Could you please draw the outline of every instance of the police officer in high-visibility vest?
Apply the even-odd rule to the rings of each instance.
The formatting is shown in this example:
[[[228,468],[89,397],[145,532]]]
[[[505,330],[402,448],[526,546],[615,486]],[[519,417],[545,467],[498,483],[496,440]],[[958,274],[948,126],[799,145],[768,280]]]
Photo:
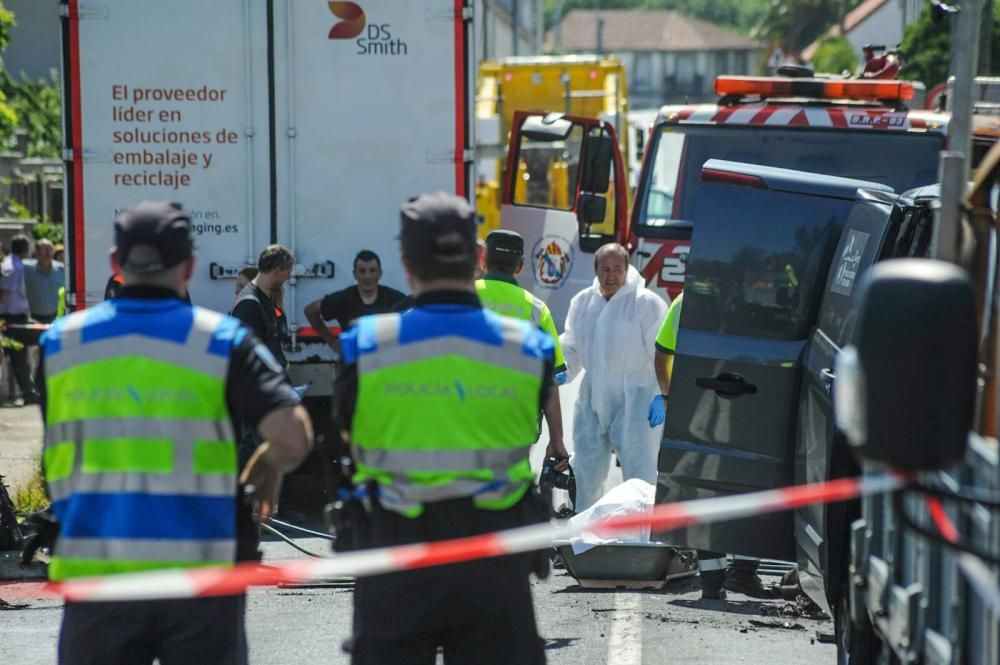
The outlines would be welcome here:
[[[516,276],[523,269],[524,241],[520,234],[507,230],[495,230],[488,235],[485,242],[485,276],[475,282],[476,291],[483,306],[500,314],[524,320],[530,320],[554,338],[554,371],[557,383],[562,383],[566,377],[566,366],[554,321],[546,304],[518,284]],[[561,460],[568,460],[568,454],[564,446],[561,407],[558,389],[553,389],[544,410],[550,440],[545,454]],[[556,470],[563,470],[561,465]]]
[[[335,388],[338,422],[350,444],[359,488],[365,490],[368,528],[362,547],[376,547],[463,537],[519,526],[546,517],[530,490],[533,479],[527,452],[537,436],[537,415],[552,388],[553,339],[530,322],[500,316],[481,307],[473,282],[477,253],[475,212],[464,199],[439,192],[419,197],[403,205],[400,237],[403,263],[416,302],[406,313],[363,317],[342,337],[343,367]],[[351,657],[354,664],[433,665],[438,647],[443,647],[445,663],[509,664],[532,665],[544,662],[544,644],[537,632],[528,577],[538,555],[517,555],[357,580]]]
[[[192,227],[187,215],[177,204],[145,202],[124,212],[116,222],[112,267],[122,275],[122,288],[116,299],[56,320],[42,338],[42,409],[45,426],[44,476],[60,529],[49,571],[53,581],[156,569],[232,565],[236,561],[240,527],[234,418],[252,422],[266,442],[256,450],[242,477],[247,497],[265,517],[272,511],[283,475],[303,459],[313,443],[309,418],[270,352],[233,318],[185,303],[182,298],[194,267]],[[66,602],[59,643],[59,662],[64,665],[144,665],[153,663],[246,663],[245,598],[241,595],[215,598],[121,602]]]

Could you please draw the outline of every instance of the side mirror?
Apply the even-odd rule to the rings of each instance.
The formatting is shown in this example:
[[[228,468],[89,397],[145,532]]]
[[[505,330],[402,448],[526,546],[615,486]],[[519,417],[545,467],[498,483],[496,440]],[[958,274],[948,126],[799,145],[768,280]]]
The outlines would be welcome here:
[[[581,228],[581,236],[590,234],[585,229],[593,224],[599,224],[604,221],[606,214],[606,199],[604,195],[587,192],[581,192],[578,200],[577,213],[577,220]]]
[[[603,133],[587,135],[584,146],[584,161],[582,165],[581,184],[581,191],[602,194],[608,193],[609,188],[614,148],[613,140],[609,135]]]
[[[978,333],[975,289],[966,272],[953,264],[927,259],[899,259],[876,264],[864,282],[854,344],[842,350],[837,360],[834,398],[837,424],[860,457],[905,470],[941,469],[962,460],[972,424],[976,394]]]
[[[579,241],[580,247],[583,252],[591,253],[608,241],[607,237],[598,235],[591,235],[590,230],[591,225],[601,223],[605,220],[607,203],[604,195],[586,192],[580,192],[577,209],[577,218],[579,229]]]

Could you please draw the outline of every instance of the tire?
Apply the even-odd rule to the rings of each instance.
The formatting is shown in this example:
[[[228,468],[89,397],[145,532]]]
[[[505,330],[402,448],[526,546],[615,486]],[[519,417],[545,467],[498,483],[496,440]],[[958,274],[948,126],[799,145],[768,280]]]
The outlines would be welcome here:
[[[882,643],[870,624],[860,628],[852,622],[847,591],[845,588],[841,593],[834,609],[835,639],[837,650],[837,665],[878,665],[881,651]]]

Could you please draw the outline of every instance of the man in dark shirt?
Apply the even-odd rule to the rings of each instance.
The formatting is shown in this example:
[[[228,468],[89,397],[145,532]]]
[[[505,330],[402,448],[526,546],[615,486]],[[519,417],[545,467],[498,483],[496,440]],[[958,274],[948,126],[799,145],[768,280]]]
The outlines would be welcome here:
[[[391,312],[396,304],[406,298],[404,294],[392,288],[380,285],[379,281],[383,274],[380,259],[377,254],[369,250],[363,250],[355,256],[353,274],[357,284],[327,295],[308,304],[304,311],[305,316],[322,340],[339,354],[339,340],[330,333],[325,322],[335,319],[342,329],[346,329],[358,318],[362,316]]]
[[[264,249],[258,258],[258,274],[241,292],[234,305],[231,315],[237,318],[252,331],[269,349],[284,369],[287,364],[282,344],[288,338],[288,324],[280,302],[283,284],[290,279],[295,263],[295,257],[289,249],[281,245],[275,244]]]

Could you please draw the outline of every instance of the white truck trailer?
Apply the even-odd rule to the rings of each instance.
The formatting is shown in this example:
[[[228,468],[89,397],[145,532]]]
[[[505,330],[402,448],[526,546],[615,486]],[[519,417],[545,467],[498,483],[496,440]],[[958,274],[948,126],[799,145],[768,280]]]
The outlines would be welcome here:
[[[302,318],[304,304],[353,283],[352,259],[360,249],[372,249],[383,258],[385,284],[407,291],[397,249],[398,207],[404,200],[422,192],[444,190],[468,196],[472,167],[473,0],[360,0],[356,3],[321,0],[103,0],[62,2],[63,28],[68,290],[70,306],[80,308],[100,302],[111,271],[112,222],[120,210],[147,198],[180,201],[190,213],[197,234],[198,262],[190,290],[194,303],[227,312],[233,301],[233,279],[268,243],[288,245],[298,258],[293,277],[284,294],[292,335],[293,380],[311,383],[311,396],[331,393],[331,353]]]

